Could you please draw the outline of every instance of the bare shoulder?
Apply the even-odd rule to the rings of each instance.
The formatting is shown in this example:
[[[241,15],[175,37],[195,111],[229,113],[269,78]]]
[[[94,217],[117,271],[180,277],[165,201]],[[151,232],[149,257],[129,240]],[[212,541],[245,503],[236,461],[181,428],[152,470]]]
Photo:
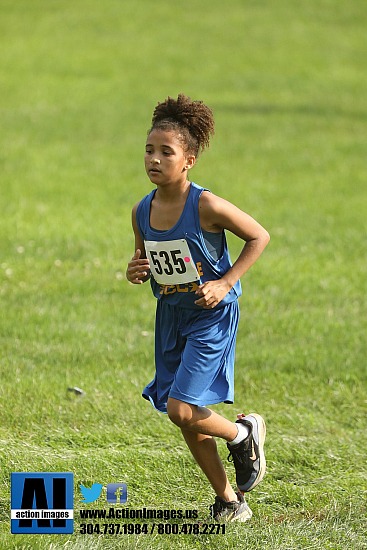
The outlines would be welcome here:
[[[227,200],[209,191],[203,191],[200,197],[199,204],[199,209],[207,210],[213,212],[219,212],[225,210],[229,208],[231,209],[233,208],[237,209],[237,207],[233,204]]]
[[[141,201],[139,201],[133,206],[131,216],[133,227],[137,226],[136,225],[136,221],[137,211]]]
[[[137,216],[137,210],[141,201],[140,201],[134,205],[132,209],[132,213],[131,218],[132,224],[135,234],[137,234],[139,233],[138,229]]]
[[[140,201],[134,205],[132,209],[132,227],[134,232],[135,238],[135,250],[140,249],[142,253],[142,254],[141,258],[145,258],[146,256],[143,237],[142,236],[139,229],[136,215],[138,207],[141,201]]]
[[[219,231],[223,229],[223,217],[229,216],[233,215],[233,210],[238,210],[237,207],[228,201],[208,191],[203,191],[200,197],[199,204],[199,212],[201,225],[205,230],[212,231]]]
[[[209,192],[203,192],[200,199],[199,206],[199,213],[201,226],[204,230],[216,232],[220,231],[224,229],[228,230],[246,241],[254,239],[258,239],[269,240],[269,236],[266,230],[255,220],[245,212],[230,202]]]
[[[133,206],[132,211],[133,216],[136,216],[136,213],[141,201],[139,201]]]

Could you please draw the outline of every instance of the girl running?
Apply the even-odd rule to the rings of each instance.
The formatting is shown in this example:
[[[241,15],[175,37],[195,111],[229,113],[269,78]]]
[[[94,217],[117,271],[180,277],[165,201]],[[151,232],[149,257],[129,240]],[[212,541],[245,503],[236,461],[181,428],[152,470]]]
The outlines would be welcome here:
[[[206,406],[222,402],[233,403],[235,346],[239,317],[238,299],[241,294],[240,279],[259,257],[269,241],[269,234],[259,223],[231,203],[190,181],[189,174],[201,152],[207,147],[214,130],[213,112],[201,101],[194,101],[181,93],[177,99],[169,98],[155,108],[146,143],[145,170],[155,189],[133,207],[132,224],[135,237],[135,252],[127,268],[127,280],[136,285],[150,280],[152,291],[157,300],[155,331],[155,376],[141,394],[158,410],[168,414],[169,419],[178,426],[194,458],[207,477],[216,495],[210,514],[218,521],[245,521],[253,515],[242,494],[254,488],[262,479],[265,473],[264,443],[266,430],[264,421],[259,414],[239,414],[235,423],[228,420]],[[225,440],[236,471],[237,492],[232,488],[217,451],[215,437]],[[227,247],[225,231],[229,231],[245,242],[238,259],[232,265]]]

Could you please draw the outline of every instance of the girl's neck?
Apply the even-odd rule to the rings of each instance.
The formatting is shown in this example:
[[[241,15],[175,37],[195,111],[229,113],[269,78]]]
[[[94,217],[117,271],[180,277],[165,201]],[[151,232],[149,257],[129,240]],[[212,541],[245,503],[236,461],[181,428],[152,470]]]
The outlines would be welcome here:
[[[181,200],[186,197],[189,191],[191,184],[190,180],[183,181],[185,182],[180,182],[176,185],[164,186],[158,186],[155,194],[156,198],[163,202],[173,202],[179,200]]]

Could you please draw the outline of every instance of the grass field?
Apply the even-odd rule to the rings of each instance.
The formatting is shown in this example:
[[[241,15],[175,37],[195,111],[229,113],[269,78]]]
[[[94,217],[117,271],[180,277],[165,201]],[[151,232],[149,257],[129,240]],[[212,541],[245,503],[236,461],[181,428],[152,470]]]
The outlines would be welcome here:
[[[202,548],[268,550],[367,548],[366,495],[366,317],[367,141],[366,13],[364,0],[259,1],[233,0],[226,5],[218,0],[155,3],[87,0],[2,0],[0,4],[0,377],[0,548],[30,549],[185,549]],[[153,377],[154,300],[148,287],[129,286],[123,274],[134,249],[129,217],[132,205],[151,189],[143,168],[144,142],[155,103],[181,91],[212,106],[216,119],[216,137],[192,174],[194,180],[233,202],[259,220],[273,237],[264,255],[243,280],[242,312],[237,351],[235,404],[214,407],[233,420],[237,412],[256,410],[266,418],[268,475],[247,499],[255,515],[246,525],[228,525],[226,535],[80,535],[77,511],[74,535],[10,535],[10,472],[71,471],[75,477],[75,510],[84,509],[77,485],[123,481],[128,485],[130,508],[197,509],[203,522],[214,497],[180,437],[178,429],[140,397],[141,388]],[[81,386],[86,396],[78,398],[66,390],[71,386]],[[231,256],[235,258],[241,243],[230,237]],[[224,462],[227,454],[224,443],[218,442]],[[89,507],[105,507],[104,497]],[[233,465],[225,463],[234,482]]]

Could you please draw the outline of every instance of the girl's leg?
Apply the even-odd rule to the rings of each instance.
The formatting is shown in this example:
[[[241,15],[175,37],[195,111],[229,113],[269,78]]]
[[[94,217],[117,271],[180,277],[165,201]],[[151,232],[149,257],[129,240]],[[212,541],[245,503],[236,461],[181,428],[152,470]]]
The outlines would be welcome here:
[[[208,479],[214,490],[217,496],[221,497],[226,501],[237,501],[237,497],[229,482],[222,463],[217,451],[217,446],[215,440],[209,435],[194,432],[181,428],[182,433],[187,444],[194,458]]]
[[[215,436],[225,439],[233,459],[236,472],[236,479],[237,485],[241,492],[248,492],[261,481],[265,473],[266,463],[263,449],[266,431],[265,423],[261,416],[254,413],[246,416],[238,415],[238,421],[242,420],[239,426],[244,422],[246,429],[247,435],[239,434],[239,438],[237,438],[239,428],[236,423],[232,423],[208,408],[190,404],[169,397],[167,404],[167,412],[171,421],[180,427],[195,458],[213,485],[215,467],[205,466],[205,460],[209,457],[199,448],[199,443],[203,438],[193,436]],[[207,443],[209,451],[214,457],[214,449]],[[224,490],[222,477],[219,486]],[[186,434],[192,434],[191,438]]]
[[[170,420],[186,432],[191,432],[211,436],[219,437],[224,439],[228,442],[232,441],[237,435],[238,429],[235,423],[228,420],[208,408],[194,405],[172,398],[168,398],[167,406],[167,410]]]

